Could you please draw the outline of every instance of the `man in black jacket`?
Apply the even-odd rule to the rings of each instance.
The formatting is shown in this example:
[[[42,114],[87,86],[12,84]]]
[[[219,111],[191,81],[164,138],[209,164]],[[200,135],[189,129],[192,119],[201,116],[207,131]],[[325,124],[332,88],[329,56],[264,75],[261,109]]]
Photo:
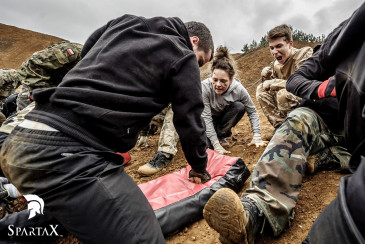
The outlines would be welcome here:
[[[349,165],[352,175],[341,178],[337,197],[316,219],[304,243],[365,243],[365,196],[364,192],[365,186],[365,68],[365,34],[362,30],[365,25],[365,2],[353,14],[350,18],[341,23],[327,38],[317,53],[295,72],[288,82],[289,88],[304,95],[306,99],[319,102],[327,98],[337,99],[339,104],[339,112],[335,120],[344,127],[346,146],[352,155]],[[324,82],[319,82],[331,75],[330,79]]]
[[[183,23],[179,18],[147,18],[125,15],[111,21],[94,32],[87,40],[81,53],[82,59],[64,78],[58,87],[34,91],[33,96],[36,106],[19,126],[15,128],[3,145],[0,157],[4,173],[22,194],[35,194],[44,199],[45,210],[58,219],[68,231],[74,234],[84,243],[137,243],[160,243],[165,241],[153,211],[146,198],[135,183],[120,166],[123,158],[115,152],[125,152],[134,147],[140,130],[146,126],[154,115],[158,113],[171,102],[174,113],[174,123],[180,138],[185,155],[192,168],[188,178],[196,183],[209,181],[210,176],[206,169],[207,160],[205,131],[200,117],[203,109],[199,68],[212,58],[214,47],[209,29],[203,24],[196,22]]]

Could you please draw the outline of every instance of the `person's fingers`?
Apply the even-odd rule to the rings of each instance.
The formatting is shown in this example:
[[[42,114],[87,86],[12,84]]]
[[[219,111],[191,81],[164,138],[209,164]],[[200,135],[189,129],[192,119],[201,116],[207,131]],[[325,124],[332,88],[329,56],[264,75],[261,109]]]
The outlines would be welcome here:
[[[201,183],[201,179],[198,177],[191,177],[188,179],[192,182],[199,184]]]

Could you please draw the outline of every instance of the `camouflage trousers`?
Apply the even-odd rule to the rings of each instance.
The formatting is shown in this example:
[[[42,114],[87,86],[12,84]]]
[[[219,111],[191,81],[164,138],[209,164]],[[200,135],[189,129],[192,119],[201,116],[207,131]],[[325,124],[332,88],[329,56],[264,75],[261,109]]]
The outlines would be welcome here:
[[[21,89],[18,95],[16,103],[17,103],[17,112],[19,112],[29,105],[32,101],[30,97],[31,97],[31,91],[32,89],[28,86],[27,85],[23,84]]]
[[[256,93],[256,97],[262,109],[264,114],[268,120],[275,128],[279,126],[284,122],[286,118],[288,113],[298,106],[301,100],[302,99],[298,97],[289,92],[285,89],[281,89],[277,91],[273,91],[271,90],[267,91],[263,88],[263,84],[260,84],[257,88]]]
[[[0,128],[0,132],[10,134],[15,127],[24,121],[25,117],[29,112],[33,110],[35,106],[35,102],[32,102],[26,107],[22,110],[18,112],[17,113],[15,116],[12,116],[6,119],[4,123],[2,124]]]
[[[338,146],[343,137],[332,133],[326,126],[322,120],[313,110],[306,108],[298,108],[289,113],[287,120],[279,127],[253,170],[249,188],[241,195],[248,197],[254,201],[260,209],[262,209],[275,235],[279,235],[294,217],[294,208],[296,205],[298,195],[301,189],[302,179],[307,167],[306,164],[308,156],[320,152],[326,148],[330,148],[334,155],[339,161],[342,167],[347,164],[350,158],[350,154],[342,147]]]
[[[171,105],[171,103],[168,107],[164,120],[162,128],[160,134],[158,146],[158,151],[174,155],[177,153],[177,144],[179,140],[179,137],[174,126],[173,121],[173,113]]]

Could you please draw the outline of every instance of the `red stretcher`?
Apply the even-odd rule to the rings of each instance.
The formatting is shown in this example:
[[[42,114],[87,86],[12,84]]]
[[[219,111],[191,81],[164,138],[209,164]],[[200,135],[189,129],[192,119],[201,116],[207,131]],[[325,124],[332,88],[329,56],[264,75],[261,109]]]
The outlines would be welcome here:
[[[171,233],[197,220],[202,218],[203,209],[206,203],[213,194],[220,188],[227,187],[237,192],[242,189],[245,182],[250,175],[250,172],[241,158],[222,155],[212,150],[207,149],[208,157],[207,170],[211,176],[211,180],[203,184],[196,184],[189,181],[188,176],[191,166],[181,169],[180,171],[165,175],[151,181],[138,185],[147,198],[153,209],[159,222],[164,235]]]

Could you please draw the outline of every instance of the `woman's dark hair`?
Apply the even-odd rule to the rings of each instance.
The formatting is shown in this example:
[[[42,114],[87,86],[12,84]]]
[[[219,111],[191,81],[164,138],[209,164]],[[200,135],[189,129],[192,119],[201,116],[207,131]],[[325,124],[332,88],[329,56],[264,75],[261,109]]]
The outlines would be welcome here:
[[[223,46],[219,46],[216,50],[216,52],[213,59],[211,70],[212,72],[216,69],[220,69],[225,71],[227,72],[230,79],[232,79],[233,78],[235,74],[235,70],[234,66],[235,66],[234,62],[229,53],[228,48]]]

